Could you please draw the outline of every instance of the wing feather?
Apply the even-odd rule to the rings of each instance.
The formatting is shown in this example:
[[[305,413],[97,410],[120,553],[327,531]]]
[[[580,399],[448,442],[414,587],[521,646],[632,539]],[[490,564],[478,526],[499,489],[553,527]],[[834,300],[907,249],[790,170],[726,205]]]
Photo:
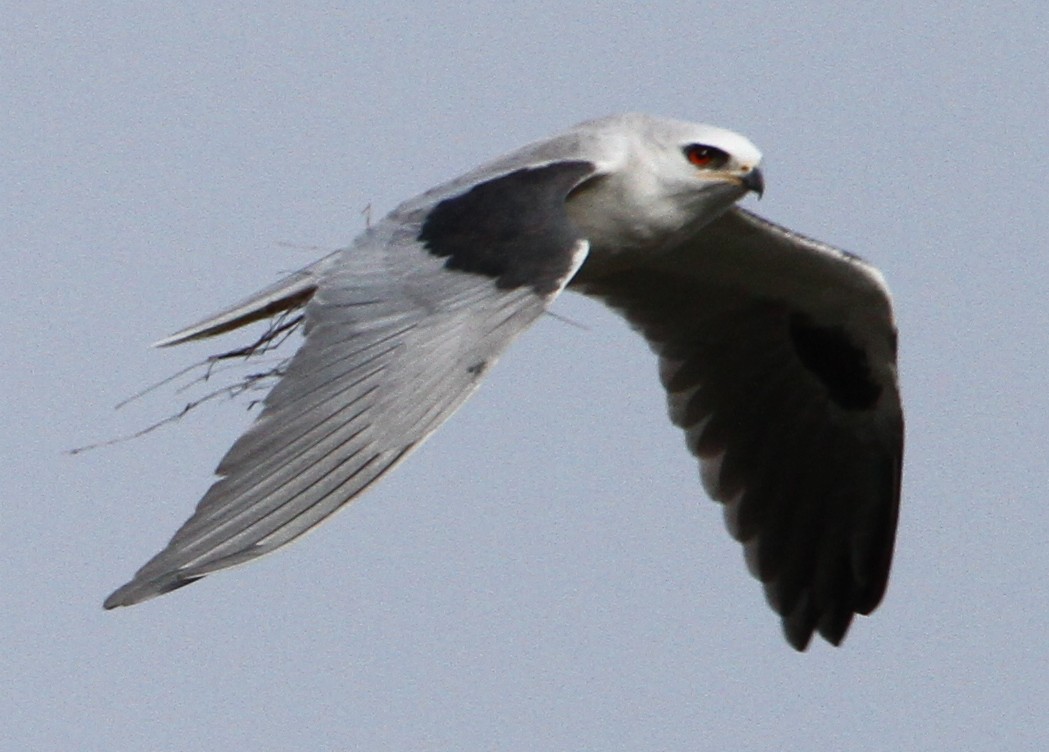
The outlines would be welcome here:
[[[261,415],[221,460],[216,481],[168,545],[105,601],[106,608],[135,603],[185,585],[209,573],[253,559],[287,543],[318,525],[402,461],[466,400],[508,344],[543,312],[583,261],[589,246],[564,211],[564,199],[574,186],[594,173],[595,165],[577,160],[521,168],[420,208],[417,201],[397,211],[347,249],[162,342],[168,344],[219,333],[264,316],[304,305],[305,341],[263,403]]]
[[[644,335],[658,355],[672,421],[685,430],[687,447],[700,459],[703,483],[710,496],[724,504],[727,528],[743,544],[749,569],[764,584],[768,602],[782,617],[786,636],[794,647],[803,651],[815,631],[834,644],[840,643],[855,613],[867,614],[879,604],[887,584],[898,512],[903,423],[896,377],[895,327],[888,293],[880,274],[855,257],[782,228],[735,208],[665,253],[616,260],[615,265],[584,265],[572,285],[617,309]]]

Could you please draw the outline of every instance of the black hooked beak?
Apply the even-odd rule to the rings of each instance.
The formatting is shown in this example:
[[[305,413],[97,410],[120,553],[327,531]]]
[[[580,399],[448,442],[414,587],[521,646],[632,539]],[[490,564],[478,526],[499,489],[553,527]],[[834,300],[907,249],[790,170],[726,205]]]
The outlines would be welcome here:
[[[747,190],[755,192],[761,198],[765,187],[763,175],[758,168],[754,168],[741,177],[741,183]]]

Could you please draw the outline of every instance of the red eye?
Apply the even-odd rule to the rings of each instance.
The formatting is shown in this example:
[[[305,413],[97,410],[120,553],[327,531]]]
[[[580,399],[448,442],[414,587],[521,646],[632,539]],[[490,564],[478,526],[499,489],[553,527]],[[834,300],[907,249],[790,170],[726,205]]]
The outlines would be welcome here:
[[[713,157],[710,152],[710,150],[701,147],[689,150],[687,156],[690,162],[694,165],[700,167],[706,167],[713,161]]]
[[[701,168],[718,168],[724,165],[729,159],[727,153],[715,147],[699,144],[691,144],[683,148],[685,156],[692,165]]]

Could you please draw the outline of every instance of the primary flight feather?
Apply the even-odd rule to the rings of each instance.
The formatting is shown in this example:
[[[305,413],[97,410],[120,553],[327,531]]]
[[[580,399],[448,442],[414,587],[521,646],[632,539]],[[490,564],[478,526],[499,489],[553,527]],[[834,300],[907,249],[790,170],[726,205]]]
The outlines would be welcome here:
[[[786,230],[733,205],[748,192],[762,193],[761,154],[746,138],[724,129],[640,115],[620,115],[581,124],[561,135],[532,144],[402,204],[355,242],[237,304],[158,343],[163,346],[217,335],[280,313],[300,316],[305,340],[267,396],[260,416],[220,461],[217,480],[169,544],[105,601],[105,608],[134,604],[277,549],[325,520],[400,462],[460,406],[506,347],[567,288],[601,299],[624,316],[656,352],[673,422],[685,431],[688,449],[699,458],[703,486],[724,507],[726,520],[795,648],[805,649],[814,631],[838,645],[856,613],[869,614],[884,595],[892,556],[900,492],[903,426],[896,371],[896,333],[888,289],[877,270],[854,256]]]

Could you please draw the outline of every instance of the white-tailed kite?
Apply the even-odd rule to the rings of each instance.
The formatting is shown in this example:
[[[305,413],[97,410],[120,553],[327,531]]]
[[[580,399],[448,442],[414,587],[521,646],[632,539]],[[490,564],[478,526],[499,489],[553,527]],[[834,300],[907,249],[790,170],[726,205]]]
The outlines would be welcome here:
[[[525,147],[401,205],[345,248],[157,344],[170,345],[216,335],[282,313],[302,322],[304,341],[265,400],[261,415],[220,461],[217,480],[167,546],[104,602],[106,608],[134,604],[275,550],[324,521],[404,459],[464,402],[502,352],[566,288],[598,298],[623,315],[657,353],[672,422],[683,429],[709,495],[723,504],[726,520],[794,648],[804,650],[815,630],[835,645],[842,640],[855,613],[869,614],[883,597],[891,563],[900,494],[903,424],[896,369],[896,332],[888,289],[878,271],[857,257],[781,228],[733,205],[750,191],[762,193],[761,154],[746,138],[721,128],[631,114],[589,121],[555,137]]]

